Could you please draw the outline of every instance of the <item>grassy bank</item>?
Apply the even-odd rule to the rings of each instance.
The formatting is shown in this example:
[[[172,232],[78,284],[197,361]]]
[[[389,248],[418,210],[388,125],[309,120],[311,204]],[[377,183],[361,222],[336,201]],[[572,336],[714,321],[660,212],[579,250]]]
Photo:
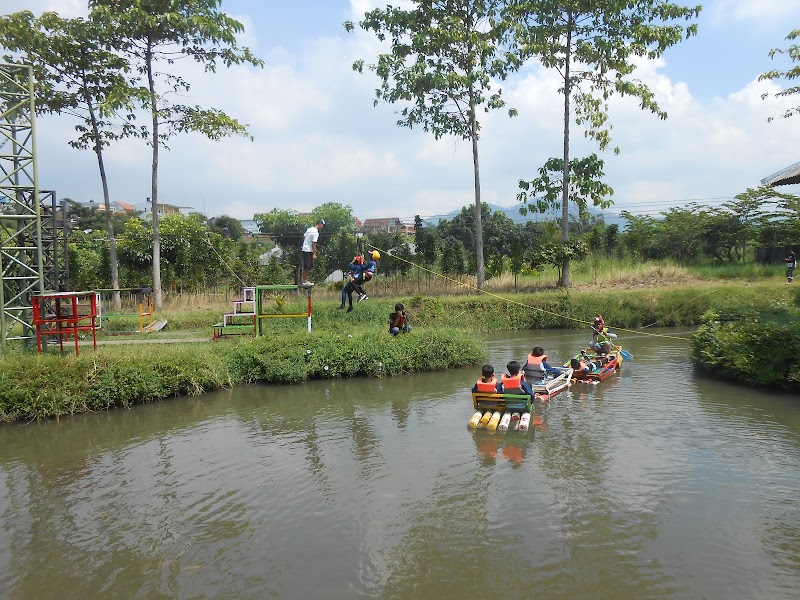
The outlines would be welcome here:
[[[196,394],[240,383],[296,383],[310,378],[390,375],[476,364],[484,352],[470,332],[587,327],[594,313],[601,312],[610,326],[616,329],[700,325],[704,314],[713,315],[696,351],[695,360],[705,368],[757,384],[773,383],[792,389],[797,376],[795,364],[798,353],[797,306],[799,291],[774,280],[753,282],[716,282],[675,285],[664,287],[637,284],[634,288],[550,290],[532,293],[498,293],[458,296],[389,296],[387,290],[357,305],[351,314],[338,310],[339,298],[315,299],[312,335],[305,332],[305,319],[271,319],[267,325],[269,336],[261,339],[244,338],[204,344],[102,346],[96,353],[86,349],[79,358],[55,353],[39,356],[21,352],[0,357],[0,421],[37,419],[148,402],[175,396]],[[158,316],[170,322],[164,332],[132,336],[139,341],[211,335],[211,325],[220,320],[221,312],[207,306],[163,311]],[[404,302],[415,328],[412,334],[393,338],[386,333],[388,315],[396,301]],[[292,312],[305,306],[303,297],[289,298],[283,310]],[[748,325],[737,331],[736,323]]]
[[[795,308],[787,307],[783,312],[773,308],[769,313],[770,319],[766,320],[761,316],[754,318],[752,314],[742,314],[739,319],[721,322],[717,313],[710,311],[692,341],[694,363],[704,371],[715,376],[751,385],[766,387],[777,387],[790,391],[800,391],[800,312]]]
[[[484,349],[468,334],[445,330],[425,330],[418,328],[410,335],[392,337],[382,331],[361,330],[288,334],[260,339],[246,338],[214,344],[138,345],[100,347],[96,352],[83,352],[79,358],[69,355],[6,355],[0,358],[0,421],[7,422],[54,417],[155,401],[171,397],[197,394],[241,383],[298,383],[308,379],[365,376],[384,376],[410,372],[438,370],[475,364],[484,356]]]
[[[395,295],[390,289],[377,290],[368,301],[356,304],[352,314],[339,310],[339,296],[314,292],[313,326],[315,330],[334,331],[348,327],[385,330],[388,315],[397,300],[403,302],[416,325],[473,331],[518,330],[549,328],[576,328],[588,326],[595,312],[601,312],[612,327],[692,326],[700,324],[702,315],[709,310],[715,310],[722,316],[740,314],[743,310],[755,312],[769,306],[788,302],[787,286],[777,279],[755,282],[703,282],[665,286],[642,284],[569,290],[555,289],[525,293],[495,292],[453,296]],[[179,333],[210,337],[212,324],[220,320],[224,307],[217,309],[207,307],[177,310],[173,307],[158,312],[157,319],[168,319],[168,328],[152,336],[170,338]],[[305,329],[305,319],[273,319],[268,324],[269,330],[279,333],[300,331]],[[302,312],[305,308],[305,298],[290,296],[283,308],[285,312]]]

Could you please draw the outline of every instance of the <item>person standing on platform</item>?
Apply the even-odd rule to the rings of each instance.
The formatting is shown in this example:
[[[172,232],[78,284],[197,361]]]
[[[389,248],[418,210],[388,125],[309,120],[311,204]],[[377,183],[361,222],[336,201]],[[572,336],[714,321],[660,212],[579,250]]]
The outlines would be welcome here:
[[[320,231],[325,226],[325,221],[321,218],[316,221],[315,225],[308,228],[305,232],[302,247],[302,286],[308,286],[313,285],[310,281],[310,272],[317,258],[317,245]]]

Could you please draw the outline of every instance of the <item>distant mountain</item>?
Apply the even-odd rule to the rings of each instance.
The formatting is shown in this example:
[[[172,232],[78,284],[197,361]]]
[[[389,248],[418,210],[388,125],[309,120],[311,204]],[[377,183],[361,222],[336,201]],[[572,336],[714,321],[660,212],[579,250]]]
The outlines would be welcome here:
[[[523,224],[529,221],[538,222],[560,220],[561,216],[561,212],[560,208],[553,209],[549,210],[544,213],[529,211],[527,215],[520,214],[519,210],[521,205],[519,204],[509,207],[505,207],[489,203],[488,206],[491,212],[500,212],[504,214],[513,222],[517,224]],[[590,208],[589,211],[591,215],[602,215],[603,219],[606,224],[616,224],[622,227],[627,222],[619,214],[601,210]],[[423,221],[425,225],[434,226],[444,219],[451,220],[461,213],[462,209],[458,208],[444,214],[427,217]]]

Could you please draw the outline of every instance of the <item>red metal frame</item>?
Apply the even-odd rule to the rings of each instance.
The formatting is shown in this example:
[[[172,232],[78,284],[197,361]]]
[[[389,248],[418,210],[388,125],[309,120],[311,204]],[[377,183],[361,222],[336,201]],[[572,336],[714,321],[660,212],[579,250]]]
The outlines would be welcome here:
[[[47,336],[58,336],[61,351],[63,351],[63,336],[73,336],[76,356],[79,356],[79,331],[92,331],[93,347],[97,348],[96,331],[97,306],[96,293],[91,292],[65,292],[37,295],[32,297],[33,321],[36,329],[38,353],[42,353],[42,337]],[[47,312],[48,303],[52,312]],[[88,307],[88,311],[84,310],[82,315],[81,310]]]

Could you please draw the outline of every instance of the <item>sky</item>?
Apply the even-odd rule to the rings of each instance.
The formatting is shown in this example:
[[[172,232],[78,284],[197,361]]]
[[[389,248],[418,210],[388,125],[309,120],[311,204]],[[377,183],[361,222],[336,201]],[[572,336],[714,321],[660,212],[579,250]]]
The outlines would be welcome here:
[[[342,22],[360,20],[368,9],[386,4],[370,0],[222,0],[222,10],[246,26],[238,40],[266,62],[264,68],[239,66],[209,74],[187,60],[173,66],[193,87],[180,102],[218,108],[247,124],[254,141],[241,137],[212,142],[195,133],[175,137],[160,155],[159,202],[191,207],[209,217],[226,214],[243,220],[276,208],[307,212],[325,202],[350,205],[358,218],[434,216],[474,204],[471,144],[452,138],[437,139],[421,130],[397,127],[399,105],[373,105],[377,76],[351,70],[354,59],[372,62],[382,49],[374,35],[362,31],[346,32]],[[800,118],[767,120],[800,101],[773,98],[786,82],[758,82],[759,73],[790,66],[787,58],[769,59],[770,48],[787,48],[786,34],[800,26],[800,0],[707,0],[698,20],[698,35],[668,50],[659,60],[640,63],[637,73],[669,116],[663,121],[639,108],[635,100],[614,98],[609,102],[612,141],[622,152],[604,152],[606,182],[614,189],[612,213],[654,214],[694,202],[714,207],[759,184],[761,179],[799,161]],[[482,201],[505,207],[517,205],[518,180],[536,178],[538,168],[549,158],[562,154],[562,102],[555,74],[531,62],[500,85],[508,106],[516,108],[520,116],[512,119],[502,110],[483,115],[479,152]],[[95,154],[68,147],[76,124],[67,117],[43,116],[37,119],[37,165],[41,189],[54,189],[59,199],[102,202],[102,192]],[[151,150],[142,140],[124,140],[105,151],[112,199],[142,207],[150,193]],[[65,17],[86,15],[86,0],[0,0],[0,12],[55,10]],[[573,124],[572,155],[581,156],[598,151]]]

